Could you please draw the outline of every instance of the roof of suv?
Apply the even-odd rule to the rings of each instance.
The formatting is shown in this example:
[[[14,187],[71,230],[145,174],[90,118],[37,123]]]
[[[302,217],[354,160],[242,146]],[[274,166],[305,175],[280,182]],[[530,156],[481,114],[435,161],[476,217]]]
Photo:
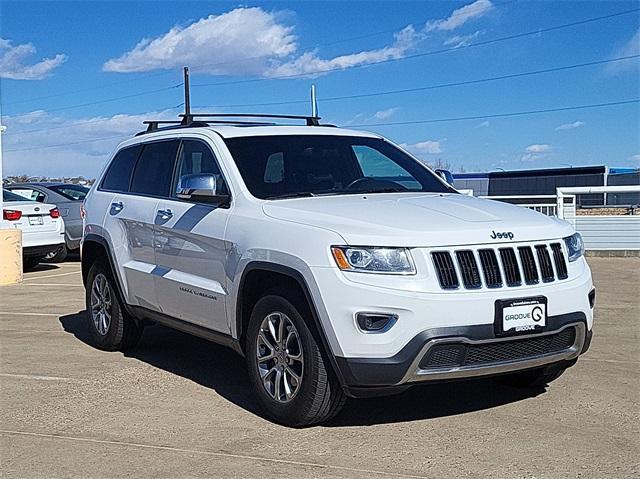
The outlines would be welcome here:
[[[213,130],[225,138],[286,135],[322,135],[345,136],[359,136],[364,137],[379,138],[379,136],[369,132],[360,131],[328,126],[309,126],[287,125],[244,126],[222,125],[216,125],[202,128]]]

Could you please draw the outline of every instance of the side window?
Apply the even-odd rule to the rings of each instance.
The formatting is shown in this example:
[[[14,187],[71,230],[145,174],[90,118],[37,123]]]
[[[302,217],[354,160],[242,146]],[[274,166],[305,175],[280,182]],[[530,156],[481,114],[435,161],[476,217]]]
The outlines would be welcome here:
[[[173,177],[173,170],[179,143],[178,140],[152,142],[144,145],[141,155],[136,164],[131,185],[131,192],[144,195],[167,197],[169,196]]]
[[[21,196],[28,200],[36,201],[41,203],[45,201],[45,195],[41,192],[34,189],[28,188],[15,188],[10,191]]]
[[[269,184],[280,183],[284,181],[284,157],[282,152],[278,152],[270,155],[267,159],[264,176],[264,182]]]
[[[201,141],[193,140],[183,140],[181,149],[178,160],[178,170],[176,186],[172,196],[176,195],[179,184],[179,180],[182,176],[201,173],[212,174],[218,178],[217,187],[218,191],[224,194],[229,193],[217,161],[208,145]]]
[[[142,146],[136,145],[121,150],[116,154],[107,171],[101,184],[100,189],[117,192],[128,192],[132,172]]]

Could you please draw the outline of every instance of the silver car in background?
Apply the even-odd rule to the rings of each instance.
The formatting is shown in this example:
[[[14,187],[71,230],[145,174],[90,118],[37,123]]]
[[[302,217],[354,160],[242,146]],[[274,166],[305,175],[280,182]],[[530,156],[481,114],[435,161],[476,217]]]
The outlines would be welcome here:
[[[64,261],[68,253],[78,253],[82,236],[82,220],[80,214],[80,208],[89,188],[82,185],[57,182],[38,182],[36,183],[15,183],[6,185],[5,189],[25,198],[42,203],[56,204],[65,223],[65,247],[58,252],[46,258],[47,261],[56,262]]]

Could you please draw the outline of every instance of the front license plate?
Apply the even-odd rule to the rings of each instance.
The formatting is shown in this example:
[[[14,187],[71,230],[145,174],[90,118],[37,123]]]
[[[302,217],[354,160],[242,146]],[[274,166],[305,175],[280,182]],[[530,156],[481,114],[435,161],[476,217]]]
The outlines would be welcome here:
[[[547,324],[547,298],[543,296],[538,297],[522,298],[496,301],[495,328],[495,333],[499,336],[537,332],[546,328]]]
[[[43,218],[40,216],[30,216],[28,217],[29,221],[29,225],[35,226],[36,225],[43,225]]]

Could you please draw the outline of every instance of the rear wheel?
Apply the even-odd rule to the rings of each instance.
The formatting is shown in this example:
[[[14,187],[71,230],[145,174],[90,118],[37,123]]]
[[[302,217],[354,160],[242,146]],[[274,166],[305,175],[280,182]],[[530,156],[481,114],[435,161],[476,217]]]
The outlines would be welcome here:
[[[115,283],[108,266],[101,261],[96,261],[90,269],[87,277],[86,298],[86,305],[89,331],[97,347],[104,350],[124,350],[134,347],[138,342],[141,336],[143,327],[141,323],[127,313],[124,309],[118,294]]]
[[[37,257],[29,256],[30,257],[23,258],[23,270],[26,271],[34,269],[42,260],[42,258],[41,257]]]
[[[291,426],[304,426],[318,423],[328,420],[339,412],[346,399],[339,384],[323,354],[311,328],[302,316],[305,308],[297,307],[284,296],[277,294],[270,294],[261,298],[253,308],[246,336],[245,352],[250,379],[255,392],[268,415],[280,423]]]
[[[567,365],[552,365],[544,367],[500,376],[496,379],[501,383],[513,387],[521,388],[542,387],[555,380],[561,376],[565,372],[568,367]]]

